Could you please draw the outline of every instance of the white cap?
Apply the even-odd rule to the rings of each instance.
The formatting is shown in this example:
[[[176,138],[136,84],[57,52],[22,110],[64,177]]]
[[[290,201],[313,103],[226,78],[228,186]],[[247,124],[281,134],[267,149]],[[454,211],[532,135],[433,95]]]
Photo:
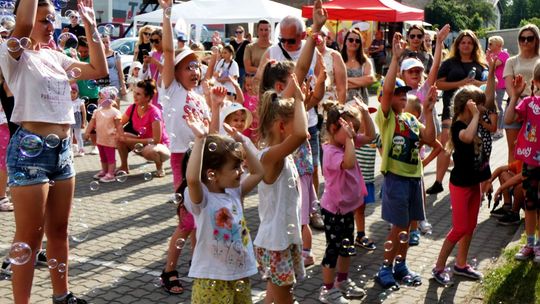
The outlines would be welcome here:
[[[190,49],[185,49],[179,53],[175,58],[174,60],[174,64],[175,66],[185,58],[190,55],[195,53]]]
[[[420,68],[425,69],[423,63],[419,60],[416,58],[408,58],[404,60],[403,61],[401,65],[401,70],[400,68],[401,73],[415,67],[419,67]]]
[[[220,114],[222,118],[223,123],[229,115],[237,111],[245,111],[246,115],[246,120],[245,124],[244,129],[247,129],[250,125],[251,127],[252,119],[252,113],[246,108],[241,104],[236,102],[232,102],[227,106],[223,108]],[[237,130],[240,131],[244,131],[242,130]]]

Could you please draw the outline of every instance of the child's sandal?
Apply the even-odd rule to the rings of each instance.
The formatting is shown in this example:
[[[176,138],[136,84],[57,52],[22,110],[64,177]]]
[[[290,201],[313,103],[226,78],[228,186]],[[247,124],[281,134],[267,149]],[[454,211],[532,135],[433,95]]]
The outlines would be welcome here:
[[[173,270],[174,271],[167,272],[163,271],[160,277],[162,286],[169,294],[182,294],[184,290],[184,289],[179,279],[179,275],[177,271]],[[175,278],[173,279],[170,278]]]

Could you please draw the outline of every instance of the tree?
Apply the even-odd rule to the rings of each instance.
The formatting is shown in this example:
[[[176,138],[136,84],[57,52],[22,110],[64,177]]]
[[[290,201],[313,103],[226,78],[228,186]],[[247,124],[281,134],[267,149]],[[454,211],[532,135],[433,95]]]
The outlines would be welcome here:
[[[501,3],[503,8],[503,12],[501,20],[501,28],[514,28],[519,26],[523,19],[527,19],[528,20],[532,18],[540,18],[540,0],[502,0]]]
[[[540,18],[536,17],[532,17],[534,18],[526,19],[522,19],[519,25],[519,27],[521,27],[527,24],[533,24],[540,28]]]
[[[489,3],[485,1],[471,0],[434,0],[425,7],[425,16],[427,22],[439,24],[450,24],[453,30],[457,30],[470,29],[475,31],[480,29],[488,22],[494,21],[495,17],[494,7]]]

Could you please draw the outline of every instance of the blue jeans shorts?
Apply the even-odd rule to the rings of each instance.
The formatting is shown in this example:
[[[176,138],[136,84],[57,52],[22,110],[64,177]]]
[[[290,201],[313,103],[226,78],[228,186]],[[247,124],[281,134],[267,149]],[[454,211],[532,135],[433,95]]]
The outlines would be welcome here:
[[[11,138],[7,151],[7,158],[8,184],[10,187],[17,186],[23,186],[46,183],[52,180],[56,181],[68,179],[74,177],[75,173],[71,149],[71,137],[60,140],[60,143],[56,146],[46,143],[45,138],[20,127]],[[31,150],[24,144],[26,136],[32,136],[34,140]]]
[[[382,218],[394,225],[405,228],[409,226],[410,221],[418,220],[420,221],[425,219],[425,216],[423,204],[423,193],[422,182],[420,178],[403,177],[389,172],[388,171],[384,177],[382,199]]]

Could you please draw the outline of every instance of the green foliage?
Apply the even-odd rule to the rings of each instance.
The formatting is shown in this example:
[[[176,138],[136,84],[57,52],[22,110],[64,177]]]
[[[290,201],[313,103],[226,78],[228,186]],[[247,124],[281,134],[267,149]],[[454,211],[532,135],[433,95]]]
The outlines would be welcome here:
[[[512,28],[519,27],[522,22],[525,19],[534,21],[534,18],[540,18],[540,0],[514,0],[510,1],[506,0],[500,2],[503,6],[503,13],[501,19],[501,28]]]
[[[533,17],[529,19],[525,19],[521,20],[520,24],[519,25],[520,27],[525,25],[528,24],[534,24],[540,28],[540,18],[538,17]]]
[[[470,29],[474,31],[481,29],[486,22],[490,22],[495,20],[495,14],[493,6],[489,3],[485,1],[471,0],[432,0],[425,8],[426,21],[431,23],[444,24],[449,23],[452,29],[457,31],[465,29]]]

